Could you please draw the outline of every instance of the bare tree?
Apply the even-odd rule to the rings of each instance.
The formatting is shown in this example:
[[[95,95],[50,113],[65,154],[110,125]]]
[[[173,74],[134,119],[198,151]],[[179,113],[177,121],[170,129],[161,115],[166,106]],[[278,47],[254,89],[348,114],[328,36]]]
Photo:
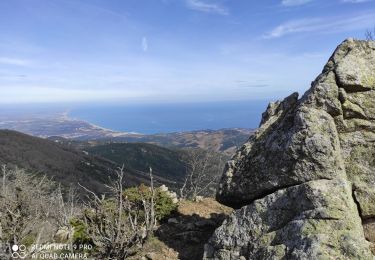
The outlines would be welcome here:
[[[221,174],[222,170],[224,166],[224,159],[222,155],[211,152],[201,150],[197,149],[192,149],[188,151],[187,168],[187,173],[183,184],[180,190],[180,198],[187,199],[196,200],[197,196],[208,196],[214,193],[214,188]]]
[[[2,178],[3,176],[2,181],[2,190],[3,194],[1,195],[6,196],[6,186],[7,172],[6,165],[2,165],[2,176],[3,174]]]
[[[134,225],[129,225],[123,216],[124,210],[129,205],[124,205],[123,194],[123,181],[124,171],[123,167],[118,169],[116,179],[112,184],[106,186],[110,189],[114,196],[111,200],[106,199],[104,195],[100,197],[90,190],[80,184],[78,184],[88,192],[89,200],[87,209],[85,211],[85,221],[87,224],[88,233],[102,256],[115,257],[115,258],[124,259],[128,254],[129,249],[137,240],[138,235]],[[130,224],[133,221],[132,216],[128,216]]]
[[[78,205],[78,194],[75,189],[71,187],[68,191],[65,196],[60,184],[59,184],[56,190],[50,195],[51,199],[54,203],[51,203],[52,210],[55,212],[56,216],[57,223],[59,227],[68,227],[71,219],[80,214],[81,210],[81,205]]]
[[[64,214],[61,214],[68,211],[63,200],[59,201],[58,197],[54,191],[56,184],[45,176],[41,177],[27,173],[23,170],[16,168],[8,170],[6,166],[2,166],[2,184],[0,187],[0,208],[1,222],[0,243],[7,246],[4,250],[9,253],[12,245],[22,243],[27,239],[29,242],[38,243],[47,241],[40,241],[43,233],[52,236],[57,230],[59,225],[57,224]],[[65,216],[67,219],[76,212],[72,209]],[[63,223],[66,224],[67,220]]]
[[[374,41],[375,39],[375,27],[371,30],[367,30],[365,34],[366,40],[369,41]]]
[[[153,181],[152,169],[151,166],[149,170],[150,182],[150,190],[151,194],[150,198],[145,197],[147,196],[142,196],[142,202],[144,210],[145,216],[145,226],[147,234],[147,236],[151,234],[152,233],[154,229],[156,224],[155,207],[155,191]]]
[[[22,240],[31,226],[37,221],[39,222],[47,219],[49,212],[44,202],[47,202],[47,196],[44,196],[44,185],[47,180],[37,180],[30,175],[28,175],[22,170],[16,169],[11,171],[2,166],[3,182],[0,200],[0,206],[3,216],[1,220],[3,235],[2,239],[11,244],[17,244]]]
[[[124,193],[124,166],[116,170],[116,180],[107,186],[113,195],[111,198],[99,197],[93,192],[81,185],[88,193],[90,198],[85,211],[85,221],[87,225],[89,235],[93,242],[97,247],[99,253],[98,257],[105,258],[124,259],[135,252],[147,237],[154,231],[155,225],[155,209],[154,202],[155,196],[153,182],[152,170],[150,168],[151,193],[151,197],[142,197],[142,202],[143,208],[142,212],[137,205],[126,197]]]

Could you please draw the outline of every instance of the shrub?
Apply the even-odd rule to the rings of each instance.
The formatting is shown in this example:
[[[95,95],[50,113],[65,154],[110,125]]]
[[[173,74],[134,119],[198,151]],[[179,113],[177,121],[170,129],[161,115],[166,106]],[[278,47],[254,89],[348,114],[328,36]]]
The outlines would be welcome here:
[[[125,259],[129,256],[135,254],[149,237],[153,235],[157,221],[167,216],[174,210],[175,206],[172,200],[167,193],[159,189],[153,189],[145,185],[124,189],[123,183],[124,169],[123,167],[116,171],[118,178],[108,186],[112,194],[110,198],[99,197],[93,192],[82,186],[91,196],[88,206],[84,211],[83,221],[76,221],[72,223],[76,228],[75,240],[81,243],[87,240],[87,233],[92,238],[92,242],[95,246],[94,256],[98,259]],[[152,170],[150,169],[150,183],[153,188]]]
[[[74,218],[70,220],[70,224],[74,229],[72,240],[73,244],[78,245],[88,244],[92,244],[92,240],[88,234],[86,225],[82,220],[77,218]]]
[[[171,197],[168,194],[168,193],[159,189],[157,189],[155,204],[155,208],[156,214],[157,219],[160,220],[168,216],[174,211],[176,210],[177,206],[173,201]]]
[[[155,199],[154,197],[156,219],[161,220],[169,215],[176,209],[176,205],[168,194],[168,193],[157,188],[155,191]],[[151,197],[151,189],[147,186],[143,184],[137,187],[133,187],[129,188],[124,191],[124,197],[131,202],[136,206],[138,210],[142,211],[142,200],[149,200]]]
[[[25,245],[27,247],[29,247],[33,245],[35,241],[36,238],[34,234],[28,234],[22,239],[20,244]]]

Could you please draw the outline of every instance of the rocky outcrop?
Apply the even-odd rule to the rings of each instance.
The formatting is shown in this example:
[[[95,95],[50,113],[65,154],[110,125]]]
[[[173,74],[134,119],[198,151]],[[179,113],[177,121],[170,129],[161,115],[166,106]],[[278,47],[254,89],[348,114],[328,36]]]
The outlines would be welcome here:
[[[263,114],[260,128],[228,162],[216,197],[220,202],[238,209],[215,232],[205,249],[205,259],[267,259],[375,259],[370,251],[375,241],[375,42],[348,39],[339,46],[329,60],[322,73],[312,84],[311,88],[299,100],[297,92],[280,102],[271,103]]]
[[[166,195],[171,198],[172,202],[177,205],[178,201],[177,193],[169,190],[169,188],[163,184],[159,187],[160,191],[166,192],[165,193]]]

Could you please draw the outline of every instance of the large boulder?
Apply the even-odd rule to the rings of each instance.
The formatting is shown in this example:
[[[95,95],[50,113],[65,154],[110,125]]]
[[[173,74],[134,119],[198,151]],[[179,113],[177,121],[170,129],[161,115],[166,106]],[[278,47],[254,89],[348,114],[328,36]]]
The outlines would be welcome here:
[[[333,180],[317,180],[279,190],[236,211],[217,229],[206,248],[205,258],[210,259],[238,259],[242,256],[248,259],[356,259],[371,259],[372,255],[369,250],[369,245],[365,239],[356,205],[352,198],[351,184],[341,179]]]
[[[246,259],[278,259],[284,257],[288,259],[373,259],[370,249],[375,237],[375,42],[348,39],[337,48],[322,72],[300,100],[296,92],[280,102],[271,103],[263,114],[260,128],[240,149],[227,164],[219,186],[217,198],[222,203],[240,209],[233,213],[223,225],[215,233],[206,246],[206,259],[237,259],[241,256]]]

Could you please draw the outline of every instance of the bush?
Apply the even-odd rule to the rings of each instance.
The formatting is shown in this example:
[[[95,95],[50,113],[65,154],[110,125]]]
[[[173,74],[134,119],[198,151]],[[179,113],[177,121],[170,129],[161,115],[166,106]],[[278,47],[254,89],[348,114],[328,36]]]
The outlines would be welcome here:
[[[173,201],[171,197],[168,194],[168,193],[159,189],[157,189],[155,204],[155,206],[156,216],[158,220],[161,220],[168,216],[173,212],[176,210],[177,206]]]
[[[35,241],[36,237],[34,234],[28,234],[22,239],[20,244],[25,245],[27,247],[29,247],[33,245]]]
[[[72,240],[73,244],[78,245],[88,244],[92,244],[92,240],[88,234],[86,225],[82,220],[77,218],[74,218],[70,220],[70,224],[74,229]]]
[[[170,215],[176,209],[176,205],[168,194],[167,192],[163,191],[156,187],[155,192],[155,199],[154,197],[156,219],[161,220],[166,217]],[[151,188],[143,184],[137,187],[133,187],[129,188],[124,191],[124,197],[135,205],[138,209],[142,211],[142,200],[151,200]]]
[[[81,243],[88,240],[87,234],[89,234],[92,242],[95,247],[95,252],[92,252],[97,259],[126,259],[127,256],[133,255],[141,248],[145,240],[153,235],[156,225],[156,221],[165,217],[171,213],[175,207],[171,198],[169,198],[168,194],[160,189],[152,189],[145,185],[124,189],[123,183],[124,169],[123,167],[117,170],[117,179],[108,186],[113,196],[109,198],[99,197],[93,192],[86,189],[91,195],[89,205],[84,211],[83,221],[73,221],[72,224],[75,228],[75,242]],[[152,172],[150,169],[150,176],[151,184],[153,183]]]

